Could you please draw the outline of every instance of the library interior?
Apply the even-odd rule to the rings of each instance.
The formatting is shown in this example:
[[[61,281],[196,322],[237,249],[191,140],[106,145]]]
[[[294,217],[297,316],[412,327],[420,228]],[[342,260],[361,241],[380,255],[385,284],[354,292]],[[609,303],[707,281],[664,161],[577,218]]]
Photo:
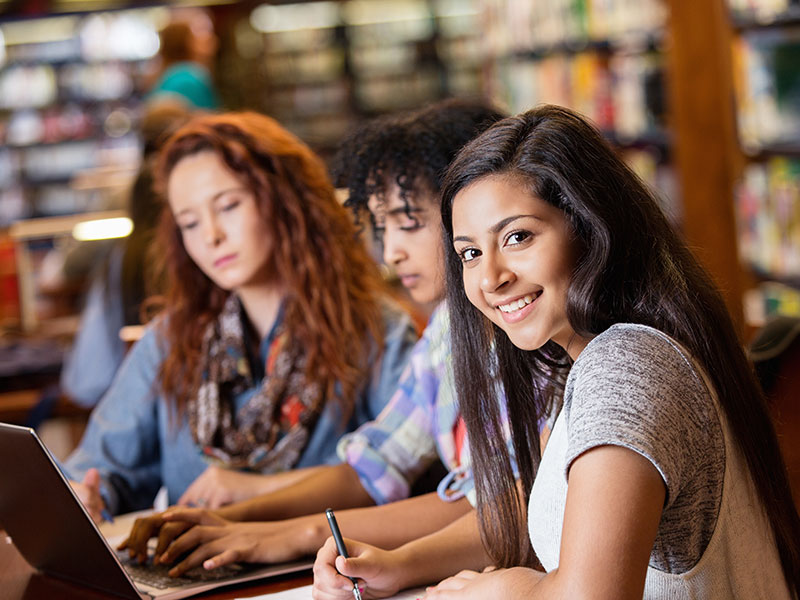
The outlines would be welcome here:
[[[671,224],[719,289],[740,341],[762,385],[796,503],[800,505],[800,0],[181,0],[173,2],[112,0],[0,0],[0,422],[32,428],[59,465],[77,450],[92,415],[164,303],[165,282],[154,275],[161,204],[141,197],[162,195],[147,164],[177,174],[183,160],[179,153],[168,168],[157,160],[167,138],[195,115],[250,111],[273,118],[333,170],[341,143],[364,122],[421,109],[450,98],[489,103],[508,116],[545,104],[563,106],[587,118],[650,190]],[[3,542],[8,568],[0,566],[0,586],[16,597],[111,598],[43,577]],[[356,216],[356,227],[381,276],[424,328],[432,308],[405,290],[409,279],[381,259],[381,239],[368,230],[383,225],[366,212]],[[258,586],[227,588],[208,597],[235,598],[311,585],[309,570]],[[347,200],[346,185],[333,179],[339,203]],[[356,358],[329,371],[338,375],[359,362]],[[327,415],[317,413],[310,444]],[[342,354],[361,351],[342,342]]]

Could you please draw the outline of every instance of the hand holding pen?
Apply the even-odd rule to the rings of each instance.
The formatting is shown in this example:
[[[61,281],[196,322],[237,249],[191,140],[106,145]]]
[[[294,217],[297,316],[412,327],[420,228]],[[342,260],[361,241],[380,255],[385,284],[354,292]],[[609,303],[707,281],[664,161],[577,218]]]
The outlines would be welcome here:
[[[332,509],[328,508],[326,511],[326,516],[339,554],[346,559],[349,558],[346,547],[343,540],[334,514]],[[362,600],[362,598],[358,584],[357,579],[353,577],[348,577],[353,583],[353,594],[356,600]]]

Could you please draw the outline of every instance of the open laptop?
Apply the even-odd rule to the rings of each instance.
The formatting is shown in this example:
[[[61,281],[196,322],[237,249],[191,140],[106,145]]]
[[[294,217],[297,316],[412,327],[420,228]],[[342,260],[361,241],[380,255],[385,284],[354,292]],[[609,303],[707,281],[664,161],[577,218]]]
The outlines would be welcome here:
[[[115,552],[100,532],[56,464],[54,460],[33,429],[0,423],[0,526],[10,536],[18,550],[31,565],[44,573],[107,592],[123,598],[139,600],[149,598],[163,600],[177,600],[218,587],[308,569],[314,564],[309,560],[267,566],[237,565],[220,574],[195,568],[198,578],[185,577],[170,579],[155,571],[164,567],[145,569],[138,565],[129,565],[130,573],[123,564],[125,555]]]

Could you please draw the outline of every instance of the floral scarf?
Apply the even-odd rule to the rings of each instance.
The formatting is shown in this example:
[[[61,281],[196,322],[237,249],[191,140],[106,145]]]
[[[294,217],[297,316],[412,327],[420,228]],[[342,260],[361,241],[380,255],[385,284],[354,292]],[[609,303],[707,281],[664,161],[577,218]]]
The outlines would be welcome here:
[[[227,467],[252,470],[262,473],[273,473],[293,468],[306,445],[323,405],[323,387],[321,383],[307,380],[305,374],[306,357],[301,344],[295,343],[283,324],[279,325],[268,352],[264,378],[259,388],[235,416],[234,397],[255,385],[246,352],[243,324],[245,317],[237,296],[231,295],[227,300],[217,320],[209,324],[203,336],[201,379],[196,395],[188,403],[188,416],[192,435],[207,457]]]

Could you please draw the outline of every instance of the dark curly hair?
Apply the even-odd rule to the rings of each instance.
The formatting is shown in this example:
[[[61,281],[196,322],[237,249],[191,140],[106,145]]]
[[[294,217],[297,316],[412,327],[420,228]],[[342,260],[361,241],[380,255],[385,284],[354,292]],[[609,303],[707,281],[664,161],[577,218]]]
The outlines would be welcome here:
[[[369,214],[370,223],[375,227],[375,219],[368,207],[370,197],[384,198],[392,183],[397,183],[409,217],[414,219],[409,203],[420,189],[429,191],[438,197],[445,171],[459,149],[485,129],[506,116],[485,102],[477,100],[448,99],[411,112],[381,116],[362,125],[344,140],[333,159],[331,168],[335,187],[348,189],[349,197],[345,204],[355,213],[357,221],[365,213]]]

